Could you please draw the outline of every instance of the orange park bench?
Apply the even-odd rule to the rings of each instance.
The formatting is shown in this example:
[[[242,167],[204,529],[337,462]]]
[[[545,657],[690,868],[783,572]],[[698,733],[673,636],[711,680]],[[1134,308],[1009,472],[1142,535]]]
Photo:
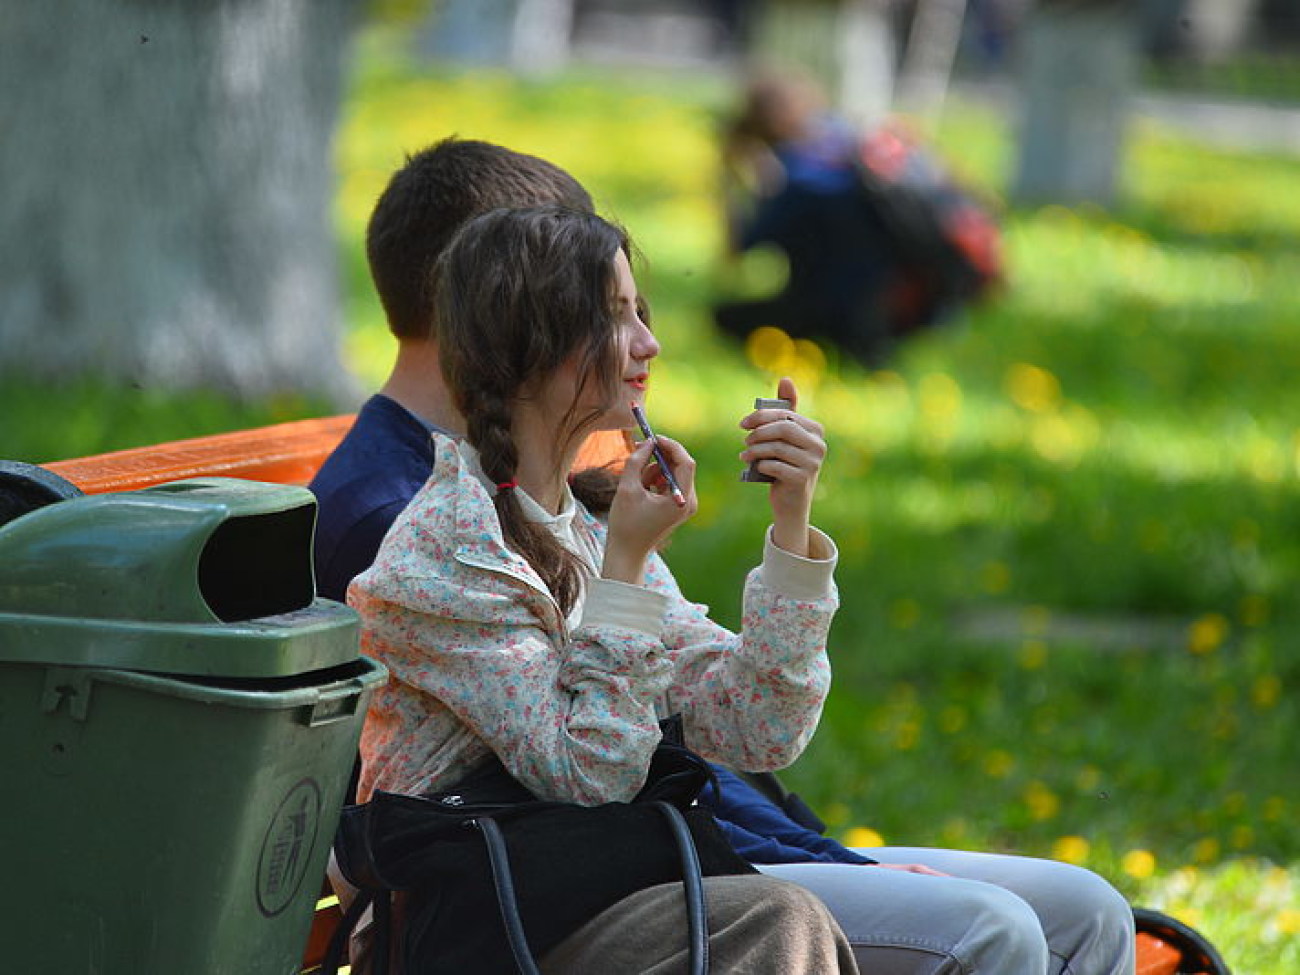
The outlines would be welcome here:
[[[285,423],[49,463],[42,466],[88,494],[129,491],[187,478],[220,476],[305,486],[353,423],[351,414]],[[1137,975],[1172,975],[1195,972],[1210,975],[1226,975],[1228,970],[1211,946],[1193,930],[1159,913],[1135,908],[1138,929],[1137,944]],[[343,914],[324,877],[300,970],[308,974],[319,967],[331,937]],[[629,439],[618,431],[594,435],[584,446],[576,466],[582,468],[621,462],[629,448]]]
[[[352,425],[353,415],[343,415],[296,421],[49,463],[41,466],[75,484],[85,494],[135,490],[184,478],[222,476],[305,486]],[[575,466],[585,468],[620,462],[627,451],[627,438],[614,431],[593,435],[583,447]]]
[[[129,449],[45,464],[43,469],[61,477],[86,494],[133,491],[168,482],[199,477],[228,477],[305,486],[349,429],[354,418],[351,414],[297,421]],[[301,964],[302,973],[317,969],[343,913],[325,878],[321,878],[320,894]],[[619,463],[626,454],[629,442],[624,434],[615,431],[593,435],[582,448],[576,466],[583,468]]]

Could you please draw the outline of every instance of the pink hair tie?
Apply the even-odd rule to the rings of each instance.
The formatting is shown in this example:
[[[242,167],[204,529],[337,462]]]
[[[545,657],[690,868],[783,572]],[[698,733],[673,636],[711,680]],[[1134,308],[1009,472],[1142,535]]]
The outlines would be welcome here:
[[[517,481],[513,480],[512,480],[496,484],[497,492],[501,492],[517,488],[518,486]]]

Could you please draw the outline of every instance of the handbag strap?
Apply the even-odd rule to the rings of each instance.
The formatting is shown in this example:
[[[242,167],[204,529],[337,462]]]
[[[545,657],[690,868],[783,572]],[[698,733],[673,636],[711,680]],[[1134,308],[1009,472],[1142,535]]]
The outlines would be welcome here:
[[[539,971],[526,940],[522,924],[505,842],[500,826],[492,817],[486,816],[472,820],[484,837],[500,910],[513,956],[522,975],[539,975]]]
[[[680,810],[666,801],[656,801],[653,805],[665,816],[677,845],[682,864],[683,882],[687,904],[690,968],[692,975],[707,975],[709,967],[707,917],[704,900],[701,865],[695,845],[684,817]]]
[[[707,975],[709,967],[707,915],[704,899],[701,865],[689,828],[681,811],[671,804],[662,800],[651,803],[665,818],[679,852],[687,910],[690,975]],[[539,971],[526,940],[513,881],[505,839],[498,823],[489,815],[472,820],[484,837],[500,910],[511,950],[521,975],[539,975]]]

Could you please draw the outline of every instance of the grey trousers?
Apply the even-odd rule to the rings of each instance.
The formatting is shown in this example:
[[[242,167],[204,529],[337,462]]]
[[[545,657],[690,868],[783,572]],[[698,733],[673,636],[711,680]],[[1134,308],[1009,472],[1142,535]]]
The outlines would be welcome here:
[[[861,970],[876,975],[1132,975],[1135,969],[1133,920],[1130,906],[1109,883],[1090,871],[1057,861],[950,850],[891,847],[856,851],[884,863],[927,865],[950,876],[936,877],[861,865],[804,863],[762,866],[763,873],[803,885],[826,903],[845,932]]]
[[[859,972],[846,939],[821,901],[799,886],[760,875],[704,878],[709,920],[710,971],[723,975],[854,975]],[[548,953],[539,964],[544,975],[676,975],[689,971],[684,896],[681,884],[668,884],[645,889],[601,913]]]

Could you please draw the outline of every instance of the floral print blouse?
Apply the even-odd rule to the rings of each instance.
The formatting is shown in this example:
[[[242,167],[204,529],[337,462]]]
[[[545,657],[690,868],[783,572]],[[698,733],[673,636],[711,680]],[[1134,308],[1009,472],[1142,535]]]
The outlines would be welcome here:
[[[353,582],[347,596],[362,618],[362,652],[386,665],[391,677],[372,699],[362,738],[361,800],[377,789],[414,794],[448,787],[492,751],[517,778],[539,796],[588,804],[631,799],[641,786],[660,735],[658,721],[665,703],[683,716],[687,744],[705,757],[744,770],[769,770],[789,765],[801,753],[816,728],[831,679],[825,639],[839,600],[831,577],[837,553],[829,538],[815,531],[813,559],[801,559],[766,543],[764,560],[745,580],[742,632],[737,635],[708,619],[706,607],[686,601],[659,555],[650,557],[643,587],[590,578],[579,620],[568,620],[529,563],[506,546],[492,500],[471,448],[437,435],[434,471],[385,538],[374,565]],[[585,534],[592,550],[603,551],[606,525],[574,501],[572,531]]]

